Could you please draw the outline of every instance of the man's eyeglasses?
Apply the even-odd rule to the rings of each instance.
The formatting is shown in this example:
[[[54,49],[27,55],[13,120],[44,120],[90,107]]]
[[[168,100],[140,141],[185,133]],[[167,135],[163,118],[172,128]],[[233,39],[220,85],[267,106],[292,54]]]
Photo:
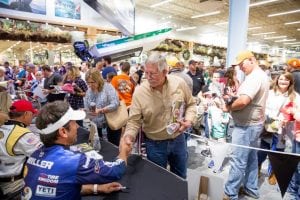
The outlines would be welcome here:
[[[146,72],[145,75],[150,77],[151,75],[151,77],[158,76],[160,74],[158,72],[152,73],[154,72]]]

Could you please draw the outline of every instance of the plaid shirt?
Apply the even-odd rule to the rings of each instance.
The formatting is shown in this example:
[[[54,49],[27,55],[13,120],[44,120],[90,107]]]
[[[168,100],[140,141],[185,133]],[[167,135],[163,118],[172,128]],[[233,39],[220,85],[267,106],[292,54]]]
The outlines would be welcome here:
[[[85,97],[77,95],[76,92],[86,92],[88,89],[87,84],[79,77],[77,77],[73,83],[77,84],[76,85],[75,88],[74,89],[75,93],[68,96],[68,101],[72,108],[76,110],[80,108],[84,108],[84,102],[83,98]],[[78,89],[76,89],[76,86],[77,86]]]

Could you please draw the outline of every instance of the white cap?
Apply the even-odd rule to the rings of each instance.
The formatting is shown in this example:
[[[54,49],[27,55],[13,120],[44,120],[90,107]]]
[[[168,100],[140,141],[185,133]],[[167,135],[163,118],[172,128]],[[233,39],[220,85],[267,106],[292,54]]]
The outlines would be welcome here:
[[[41,134],[49,134],[54,132],[65,125],[66,124],[70,121],[73,120],[82,120],[86,117],[86,113],[82,110],[73,110],[70,106],[69,109],[67,111],[59,120],[52,124],[52,123],[47,125],[47,127],[41,130]]]

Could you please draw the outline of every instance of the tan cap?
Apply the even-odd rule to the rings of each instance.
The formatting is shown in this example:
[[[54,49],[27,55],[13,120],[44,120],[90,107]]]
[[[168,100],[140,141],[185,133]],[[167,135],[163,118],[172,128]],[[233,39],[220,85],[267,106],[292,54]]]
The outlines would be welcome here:
[[[177,63],[180,61],[174,56],[170,56],[172,57],[167,58],[167,63],[170,68],[175,68]]]
[[[238,56],[236,58],[236,62],[233,64],[231,65],[238,65],[243,61],[246,59],[248,59],[254,57],[254,55],[251,51],[245,50],[240,52],[239,52]]]

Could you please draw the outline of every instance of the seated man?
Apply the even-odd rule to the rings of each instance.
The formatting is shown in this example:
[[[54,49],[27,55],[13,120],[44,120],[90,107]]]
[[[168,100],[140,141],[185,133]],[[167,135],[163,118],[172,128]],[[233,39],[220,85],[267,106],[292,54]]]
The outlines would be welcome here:
[[[131,146],[126,144],[122,139],[120,143],[120,152],[115,162],[106,162],[89,157],[85,154],[68,150],[68,147],[76,142],[78,125],[75,120],[81,120],[85,118],[85,112],[80,110],[74,111],[66,102],[58,101],[46,104],[41,110],[36,121],[36,125],[41,131],[40,136],[41,140],[45,145],[33,153],[29,158],[25,167],[25,187],[23,191],[23,197],[26,199],[80,199],[80,193],[81,189],[91,191],[91,185],[82,187],[83,184],[95,184],[112,182],[121,178],[125,171],[128,156],[131,151]],[[118,190],[120,184],[110,184],[105,190],[100,188],[104,186],[95,185],[93,190],[96,194],[98,191],[107,192]]]

